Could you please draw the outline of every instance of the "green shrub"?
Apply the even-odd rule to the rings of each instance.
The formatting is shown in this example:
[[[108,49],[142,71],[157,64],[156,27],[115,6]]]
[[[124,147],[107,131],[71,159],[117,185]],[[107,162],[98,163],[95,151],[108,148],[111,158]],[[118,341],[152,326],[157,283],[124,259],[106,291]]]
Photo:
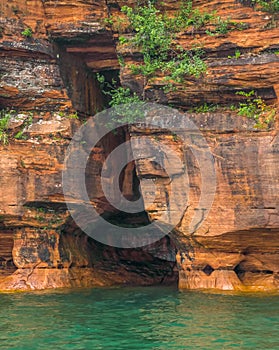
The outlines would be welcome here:
[[[253,3],[259,6],[260,10],[271,13],[274,13],[272,14],[279,12],[279,0],[266,0],[268,1],[260,0],[252,0]]]
[[[115,116],[113,121],[119,121],[122,116],[122,121],[131,122],[136,118],[137,118],[136,111],[130,109],[130,106],[126,109],[121,108],[119,114],[118,111],[117,106],[128,105],[135,103],[139,103],[142,101],[137,94],[132,92],[129,88],[125,88],[121,86],[117,86],[117,82],[113,79],[111,83],[106,81],[104,76],[98,73],[97,73],[96,77],[100,84],[102,91],[105,95],[109,95],[110,99],[109,104],[110,107],[114,107]],[[125,115],[120,116],[123,110]]]
[[[130,89],[129,88],[125,88],[121,86],[117,86],[117,82],[113,79],[111,83],[107,81],[106,80],[104,76],[98,73],[97,74],[96,76],[98,81],[99,82],[103,93],[110,96],[109,106],[113,107],[117,105],[132,103],[135,103],[140,101],[140,99],[136,93],[132,93]]]
[[[228,56],[229,59],[237,59],[241,57],[241,52],[238,50],[236,50],[234,56]]]
[[[2,145],[7,145],[9,141],[8,134],[8,128],[11,115],[8,111],[3,110],[1,111],[0,112],[0,143],[4,144]]]
[[[155,5],[156,1],[146,1],[145,5],[139,4],[133,8],[126,6],[121,7],[122,12],[126,15],[126,19],[119,21],[126,24],[125,31],[129,30],[133,35],[119,37],[119,44],[125,46],[125,50],[129,49],[136,50],[141,54],[141,60],[135,64],[126,64],[123,56],[119,56],[120,66],[129,68],[133,74],[143,75],[143,92],[141,97],[127,88],[117,86],[114,82],[109,82],[102,76],[97,76],[104,94],[110,97],[109,106],[115,106],[130,103],[138,102],[146,99],[145,92],[145,87],[150,84],[150,80],[158,73],[162,73],[165,84],[162,89],[167,92],[175,89],[175,83],[182,83],[188,75],[198,78],[206,71],[207,67],[203,59],[204,53],[201,49],[193,48],[187,51],[177,44],[177,34],[182,31],[190,28],[193,31],[204,28],[209,25],[211,30],[207,32],[211,35],[226,35],[230,30],[237,29],[244,29],[244,24],[233,22],[228,19],[223,19],[214,12],[208,13],[193,8],[193,1],[188,0],[184,0],[174,17],[170,17],[164,12],[159,10]],[[107,22],[115,30],[114,24],[119,20],[110,17]],[[116,30],[120,33],[124,30]]]
[[[77,119],[78,121],[79,117],[77,112],[73,113],[65,116],[69,119]]]
[[[223,35],[227,35],[230,31],[235,30],[243,30],[248,28],[248,24],[241,22],[235,22],[230,20],[230,18],[223,19],[219,16],[215,16],[212,21],[213,26],[214,24],[214,29],[206,30],[206,33],[211,36]]]
[[[24,37],[28,38],[32,37],[33,33],[31,28],[25,28],[21,33]]]
[[[271,106],[267,106],[262,98],[257,96],[254,90],[248,92],[240,91],[235,94],[243,96],[246,98],[246,102],[239,102],[238,115],[243,116],[254,119],[256,123],[254,127],[261,128],[265,128],[269,127],[274,120],[276,113],[276,109]]]
[[[132,72],[136,74],[141,74],[149,78],[157,71],[161,71],[165,73],[165,79],[180,83],[186,75],[193,75],[198,77],[206,70],[206,66],[201,57],[201,52],[197,50],[186,51],[174,44],[177,32],[187,25],[195,22],[199,26],[210,20],[210,16],[204,15],[202,18],[198,10],[192,11],[192,2],[188,1],[180,11],[176,17],[172,19],[163,14],[151,4],[134,9],[127,6],[122,7],[122,11],[127,15],[131,28],[135,34],[132,39],[127,40],[132,46],[137,47],[142,54],[144,63],[136,65],[130,65]],[[201,19],[197,23],[197,18]],[[189,17],[191,13],[192,17]]]
[[[135,103],[140,101],[140,99],[135,92],[133,94],[129,88],[124,88],[121,86],[119,87],[114,89],[110,91],[111,99],[110,103],[108,104],[112,107],[117,105],[126,104]]]
[[[24,135],[24,130],[21,130],[15,134],[14,138],[19,140],[24,139],[26,139],[26,135]]]
[[[188,26],[192,26],[196,29],[202,28],[203,27],[211,22],[215,19],[215,14],[214,12],[210,13],[201,13],[199,9],[195,9],[188,12],[188,14],[185,14],[185,12],[182,7],[182,9],[178,12],[177,18],[176,16],[174,23],[173,28],[178,30],[182,30],[188,27]]]
[[[135,31],[135,35],[131,40],[132,44],[139,48],[144,56],[144,60],[160,57],[166,59],[173,37],[172,29],[168,26],[169,24],[164,16],[151,4],[148,6],[139,7],[134,9],[123,5],[122,10],[127,16],[130,22],[131,28]]]
[[[16,117],[18,113],[14,110],[3,110],[1,111],[0,112],[0,143],[4,144],[5,145],[9,143],[9,138],[20,139],[26,139],[27,137],[24,133],[26,128],[32,124],[33,120],[33,113],[29,112],[27,117],[24,120],[20,130],[16,133],[10,131],[10,135],[9,132],[9,123],[12,117]]]
[[[21,130],[14,135],[14,138],[17,139],[21,140],[19,139],[25,140],[27,139],[27,135],[24,135],[26,128],[27,128],[32,124],[33,120],[33,113],[31,112],[27,113],[29,114],[27,118],[24,121],[22,127],[21,125]]]
[[[216,104],[210,104],[204,103],[204,104],[193,108],[193,109],[190,110],[190,112],[202,113],[213,112],[215,111],[220,107]]]

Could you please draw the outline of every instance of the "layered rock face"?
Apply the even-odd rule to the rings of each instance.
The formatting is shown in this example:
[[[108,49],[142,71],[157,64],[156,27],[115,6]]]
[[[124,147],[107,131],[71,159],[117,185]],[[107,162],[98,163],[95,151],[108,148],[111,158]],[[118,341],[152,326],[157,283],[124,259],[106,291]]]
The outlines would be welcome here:
[[[243,30],[233,30],[223,35],[211,36],[191,28],[179,33],[178,40],[182,48],[189,49],[198,41],[205,51],[208,71],[199,78],[188,77],[172,91],[167,92],[161,89],[165,83],[160,73],[146,85],[140,76],[133,75],[128,68],[120,67],[117,57],[118,52],[130,63],[140,60],[139,53],[117,45],[118,32],[107,26],[105,19],[110,15],[122,17],[120,9],[123,5],[135,5],[134,1],[25,1],[2,2],[0,24],[0,108],[17,110],[23,117],[10,121],[9,134],[13,135],[25,125],[26,140],[16,140],[10,136],[10,143],[0,147],[1,187],[0,210],[0,289],[15,290],[122,284],[142,284],[177,283],[181,289],[279,290],[279,231],[278,200],[279,142],[277,121],[262,130],[254,127],[255,122],[223,107],[242,99],[236,92],[254,90],[268,103],[278,103],[279,41],[276,15],[254,10],[247,2],[225,1],[194,1],[194,6],[203,11],[216,11],[220,16],[245,25]],[[208,144],[216,174],[215,196],[207,217],[203,217],[199,201],[204,185],[199,162],[191,144],[185,144],[180,136],[164,130],[124,129],[116,135],[111,133],[92,150],[86,171],[90,199],[98,209],[99,213],[112,220],[128,224],[144,221],[162,220],[167,223],[170,216],[179,218],[176,226],[169,236],[148,247],[133,249],[121,249],[102,245],[86,235],[73,222],[67,210],[62,190],[62,174],[64,158],[71,138],[82,122],[75,119],[75,110],[85,120],[103,108],[107,101],[96,78],[96,73],[100,72],[110,79],[117,77],[120,68],[122,85],[140,94],[144,93],[153,101],[174,106],[185,112],[185,116],[195,124]],[[133,154],[141,153],[142,141],[148,139],[154,150],[163,146],[171,149],[182,162],[177,164],[162,153],[165,161],[173,166],[172,174],[167,174],[149,155],[126,166],[121,176],[120,186],[125,197],[133,200],[139,195],[139,181],[152,180],[156,188],[141,187],[146,214],[141,217],[124,217],[105,199],[101,186],[101,170],[106,157],[116,146],[133,139]],[[186,109],[205,103],[218,103],[222,108],[206,113],[189,113]],[[178,10],[180,3],[169,0],[162,4],[171,16]],[[189,229],[192,219],[199,209],[201,213],[201,224],[194,230]],[[32,120],[27,126],[24,122],[32,110]],[[29,27],[33,33],[30,37],[22,33]],[[171,184],[182,190],[173,194]],[[188,178],[188,189],[184,189],[185,174]],[[241,51],[241,57],[232,58],[237,50]]]
[[[169,211],[173,217],[181,215],[182,219],[176,227],[177,231],[174,234],[178,252],[177,256],[180,288],[193,289],[213,288],[228,290],[255,290],[278,289],[278,180],[276,174],[278,167],[278,137],[275,131],[265,132],[252,132],[253,124],[244,118],[215,113],[207,113],[202,116],[190,115],[189,118],[194,118],[196,124],[206,126],[201,128],[213,155],[216,172],[216,193],[210,211],[200,226],[195,230],[190,230],[191,221],[199,211],[208,209],[199,207],[199,199],[202,191],[207,191],[201,177],[199,159],[191,150],[193,144],[186,145],[184,163],[172,178],[171,183],[163,170],[159,172],[154,165],[151,157],[137,163],[138,175],[143,178],[152,176],[157,186],[154,202],[148,206],[148,187],[146,193],[147,208],[153,220],[165,218],[165,210]],[[181,143],[171,135],[160,135],[155,142],[154,135],[147,134],[159,148],[163,141],[170,149],[176,148],[176,155],[182,155]],[[189,185],[184,213],[180,203],[185,202],[184,183],[185,171],[189,177]],[[165,161],[175,166],[175,162],[167,152]],[[181,188],[180,192],[171,191],[170,187]]]

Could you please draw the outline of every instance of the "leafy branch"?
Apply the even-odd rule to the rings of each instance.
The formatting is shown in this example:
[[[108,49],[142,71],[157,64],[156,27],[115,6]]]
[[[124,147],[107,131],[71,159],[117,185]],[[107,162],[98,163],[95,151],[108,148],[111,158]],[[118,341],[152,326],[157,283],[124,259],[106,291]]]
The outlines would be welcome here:
[[[260,10],[274,14],[279,12],[279,0],[252,0],[252,3],[256,5],[258,5]]]
[[[246,97],[246,102],[239,102],[238,115],[247,117],[252,119],[256,121],[255,127],[260,128],[265,128],[269,127],[274,120],[276,113],[276,109],[272,106],[268,106],[262,98],[257,96],[254,90],[248,92],[240,91],[235,94]]]

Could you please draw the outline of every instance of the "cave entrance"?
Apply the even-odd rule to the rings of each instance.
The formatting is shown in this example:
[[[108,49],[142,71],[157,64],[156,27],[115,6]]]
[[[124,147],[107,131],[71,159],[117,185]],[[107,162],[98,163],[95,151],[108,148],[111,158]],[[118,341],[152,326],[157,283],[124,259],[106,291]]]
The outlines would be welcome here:
[[[96,74],[103,75],[106,82],[116,81],[116,84],[120,84],[119,77],[119,65],[115,47],[112,37],[107,34],[99,35],[94,38],[90,37],[55,40],[55,51],[64,83],[72,102],[73,107],[84,120],[108,107],[110,95],[103,92]],[[86,251],[91,252],[89,259],[96,269],[118,272],[125,275],[125,280],[133,284],[177,284],[178,276],[175,266],[175,248],[172,241],[167,237],[149,247],[130,249],[122,249],[103,245],[89,236],[84,240],[85,232],[78,232],[80,239],[76,244],[82,246],[86,240]],[[102,170],[105,160],[112,151],[121,144],[129,141],[130,136],[127,128],[123,127],[104,136],[93,149],[85,149],[90,155],[88,159],[85,176],[88,196],[93,203],[95,208],[104,219],[117,226],[124,227],[144,226],[150,222],[146,212],[131,214],[124,213],[113,207],[107,200],[102,189],[101,178]],[[128,155],[123,153],[123,158],[127,160],[118,179],[113,179],[118,182],[120,191],[125,198],[131,201],[139,199],[140,195],[140,183],[136,173],[135,163],[128,160]],[[62,241],[66,240],[63,244],[68,245],[67,240],[70,241],[74,223],[70,220],[69,227],[65,226]],[[114,167],[118,165],[113,163],[108,172],[108,179],[115,177]]]
[[[12,253],[14,241],[14,234],[13,230],[1,229],[0,230],[0,239],[1,243],[0,248],[0,278],[8,276],[12,274],[16,269],[16,268],[13,262],[13,257]]]
[[[73,107],[84,120],[109,107],[110,96],[109,92],[110,86],[120,86],[119,73],[119,64],[114,41],[112,37],[111,33],[100,33],[93,36],[88,36],[59,39],[55,39],[54,49],[60,69],[62,79],[72,102]],[[91,201],[95,203],[98,211],[101,215],[105,216],[107,220],[118,224],[129,223],[134,220],[138,222],[148,223],[148,218],[145,212],[134,217],[118,211],[110,205],[103,194],[101,182],[101,174],[104,162],[109,154],[117,147],[121,144],[129,141],[129,131],[124,127],[111,132],[104,136],[92,150],[85,149],[90,154],[85,174],[86,178],[86,184],[88,195]],[[135,166],[135,162],[128,162],[122,171],[118,179],[114,179],[119,183],[119,187],[124,197],[130,200],[138,200],[140,193],[139,188],[140,184],[136,174]],[[107,83],[104,87],[101,85],[97,78],[98,74],[102,76]],[[114,163],[108,177],[114,178]],[[123,158],[127,159],[127,154],[123,154]]]
[[[104,75],[106,81],[118,80],[119,74],[119,65],[114,42],[111,33],[104,33],[102,34],[97,34],[93,37],[89,37],[59,38],[55,40],[54,46],[54,50],[60,69],[60,73],[69,96],[72,102],[73,107],[80,115],[85,117],[92,116],[99,112],[108,106],[108,97],[103,93],[97,78],[97,73]]]

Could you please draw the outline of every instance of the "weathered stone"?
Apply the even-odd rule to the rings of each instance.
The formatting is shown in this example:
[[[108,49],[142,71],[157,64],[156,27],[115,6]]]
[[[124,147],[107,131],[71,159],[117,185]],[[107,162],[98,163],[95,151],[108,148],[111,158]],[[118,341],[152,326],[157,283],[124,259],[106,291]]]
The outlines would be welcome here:
[[[166,223],[177,222],[176,228],[170,235],[154,245],[141,249],[123,250],[98,244],[79,230],[69,219],[62,191],[61,175],[65,153],[69,140],[80,123],[66,118],[72,111],[77,110],[84,118],[94,114],[106,104],[106,97],[102,95],[95,73],[101,72],[111,79],[116,76],[119,68],[122,84],[134,91],[162,104],[169,103],[183,110],[205,103],[217,103],[223,107],[242,100],[235,92],[253,90],[269,103],[278,103],[279,85],[278,28],[271,26],[278,16],[257,11],[241,2],[229,0],[196,1],[193,5],[203,11],[215,11],[224,19],[245,23],[246,28],[214,36],[207,35],[204,28],[189,28],[177,35],[177,42],[188,50],[198,41],[204,49],[208,70],[200,78],[186,77],[183,84],[177,84],[175,91],[166,92],[162,90],[166,83],[160,71],[146,86],[144,79],[119,66],[117,54],[123,54],[126,63],[137,63],[141,57],[135,48],[116,46],[116,22],[111,30],[103,20],[111,14],[124,19],[120,9],[124,5],[135,5],[136,1],[46,1],[33,0],[26,2],[15,0],[0,7],[0,108],[14,108],[22,114],[33,111],[33,124],[24,127],[27,140],[15,140],[10,137],[10,145],[0,146],[0,289],[16,290],[132,284],[175,283],[179,274],[179,288],[191,289],[256,290],[279,290],[279,258],[278,173],[279,167],[278,120],[269,129],[257,130],[254,121],[220,109],[213,113],[186,114],[201,131],[209,146],[214,158],[217,184],[215,198],[209,214],[200,227],[190,234],[189,229],[193,217],[197,211],[202,185],[199,163],[189,147],[184,145],[180,138],[163,130],[131,129],[134,155],[138,155],[137,161],[129,163],[120,176],[120,187],[125,197],[132,200],[138,197],[140,180],[146,214],[145,220],[161,220]],[[128,224],[143,224],[143,217],[124,217],[104,196],[100,176],[105,159],[111,151],[121,143],[130,140],[126,128],[116,135],[110,134],[92,149],[84,149],[90,154],[86,170],[86,181],[89,197],[100,215]],[[180,5],[180,1],[168,0],[162,5],[172,16]],[[14,134],[24,126],[24,119],[11,121],[9,131]],[[115,179],[116,159],[105,179],[109,183]],[[159,146],[161,153],[161,163],[153,156]],[[27,28],[32,28],[32,37],[26,37],[22,32]],[[167,159],[164,155],[164,148],[170,148],[172,156]],[[149,140],[149,147],[144,150],[144,140]],[[237,49],[242,56],[233,58]],[[188,188],[182,178],[188,176]]]
[[[253,124],[241,125],[243,118],[235,116],[231,119],[223,113],[223,123],[218,124],[218,114],[214,124],[214,115],[209,113],[204,115],[194,115],[189,116],[201,129],[214,157],[217,183],[215,197],[208,215],[200,227],[194,232],[190,233],[190,224],[197,210],[202,187],[198,164],[194,154],[186,151],[186,167],[182,170],[187,171],[189,178],[189,191],[183,196],[183,182],[184,173],[177,173],[173,180],[171,173],[168,180],[159,173],[154,172],[153,167],[146,167],[146,161],[137,162],[137,171],[140,178],[153,177],[152,190],[148,191],[148,187],[143,193],[146,209],[152,219],[161,220],[169,224],[167,212],[179,223],[178,229],[183,233],[177,239],[180,253],[187,252],[192,255],[190,260],[183,262],[179,275],[179,288],[194,288],[240,289],[245,290],[252,289],[255,281],[255,289],[276,289],[278,285],[277,280],[274,276],[278,273],[278,197],[279,185],[277,173],[279,169],[278,144],[278,139],[276,131],[266,132],[253,131]],[[166,185],[169,180],[176,181],[181,184],[181,197]],[[169,138],[164,136],[166,151],[174,146],[174,142]],[[132,137],[152,137],[148,130],[140,134],[138,130]],[[213,269],[214,274],[207,275],[202,271],[208,266]],[[188,203],[184,211],[181,205],[184,202]],[[167,152],[162,157],[169,157]]]
[[[243,289],[239,280],[236,275],[234,271],[222,270],[216,270],[208,277],[205,272],[201,271],[192,271],[188,272],[186,271],[180,272],[179,288],[184,289],[204,289],[235,290],[239,290]]]

